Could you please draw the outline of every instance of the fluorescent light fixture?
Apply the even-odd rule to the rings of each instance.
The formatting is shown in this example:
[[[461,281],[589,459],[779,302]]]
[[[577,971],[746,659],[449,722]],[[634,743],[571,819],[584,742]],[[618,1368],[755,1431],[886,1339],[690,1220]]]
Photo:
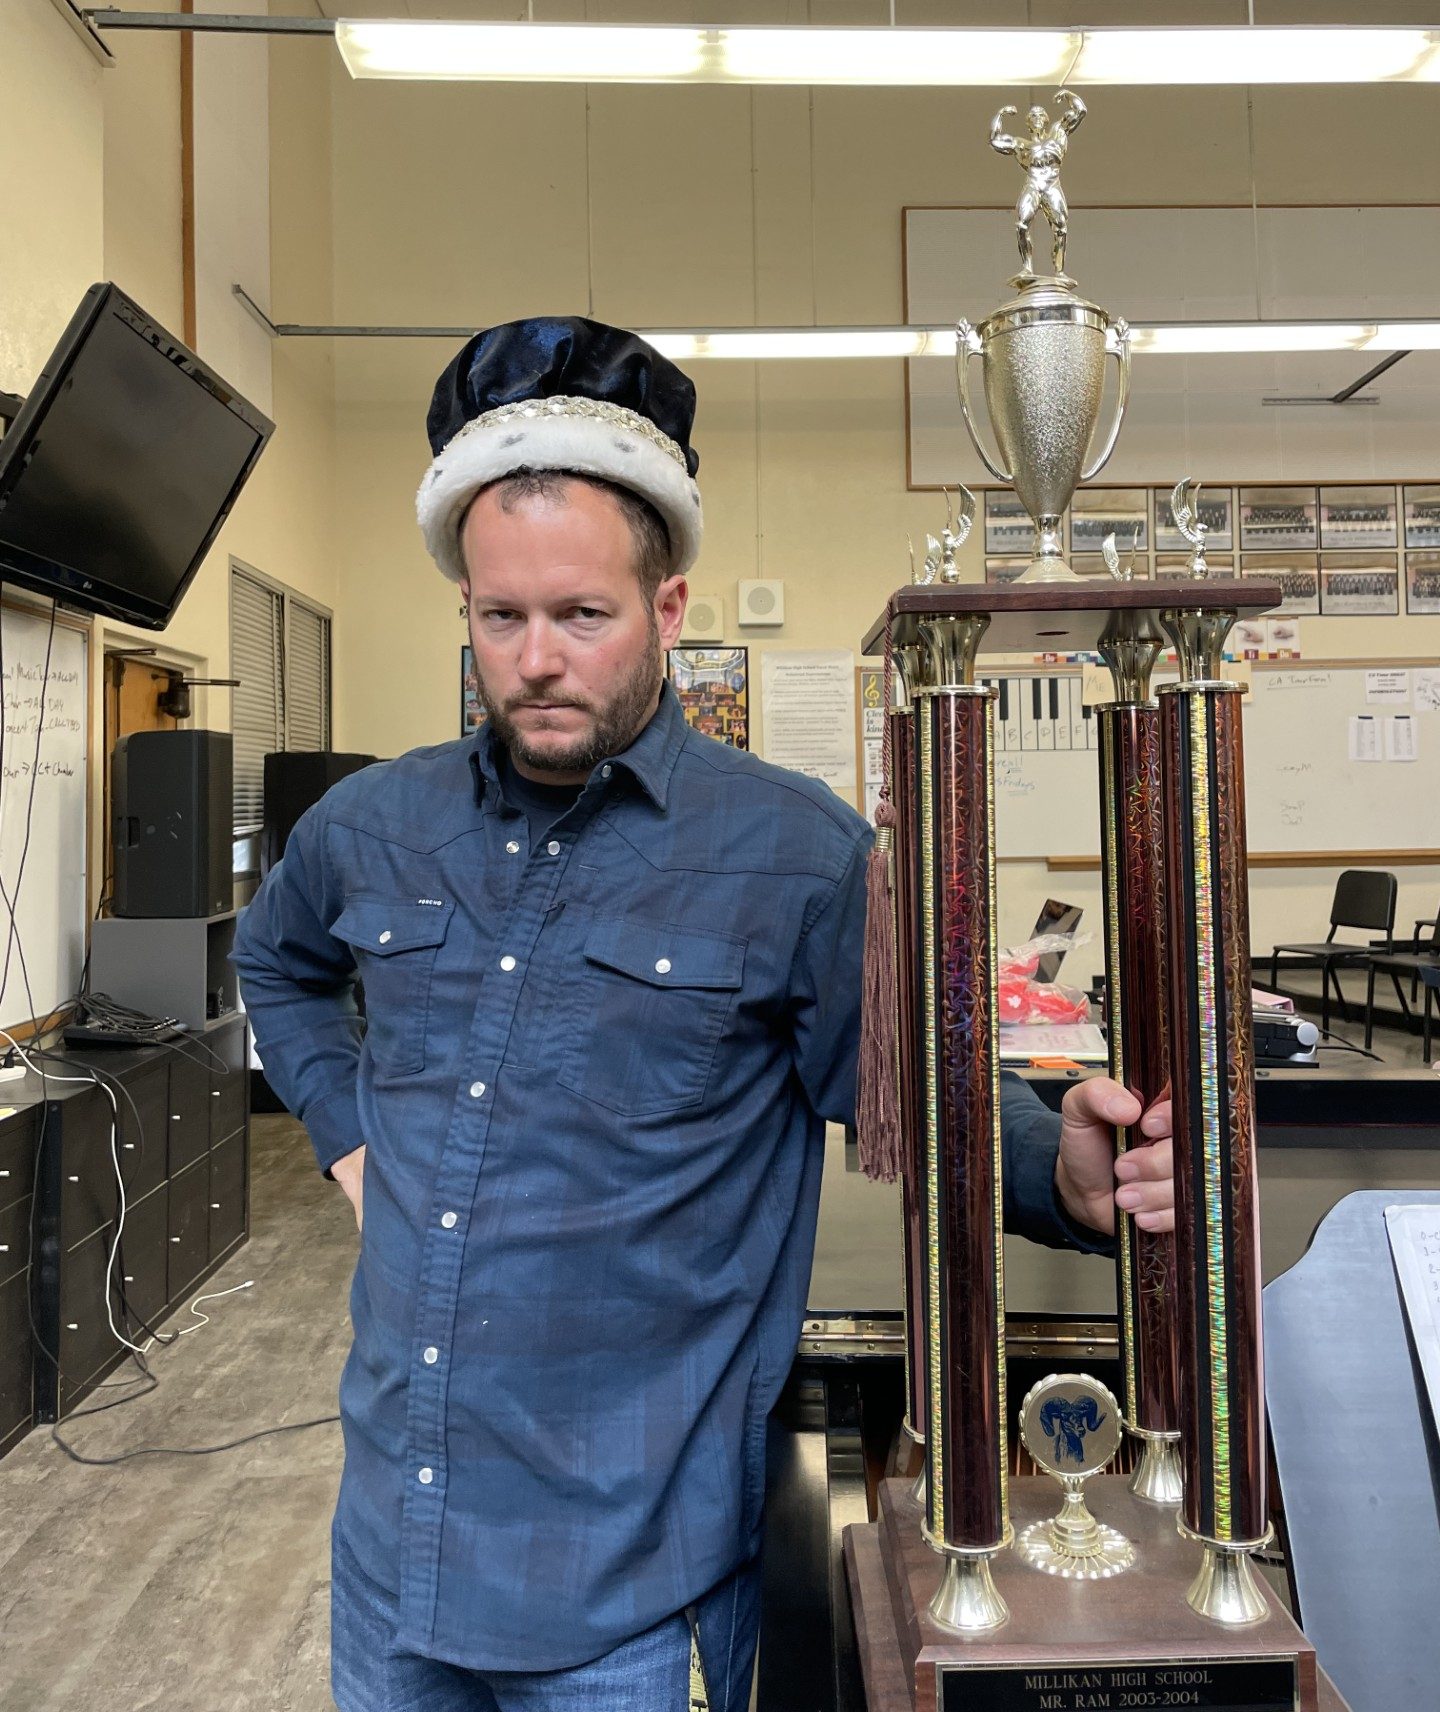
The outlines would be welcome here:
[[[947,353],[936,346],[948,346],[948,355],[954,356],[956,340],[954,331],[904,327],[812,328],[792,328],[646,332],[642,336],[664,355],[674,360],[707,358],[732,360],[900,358]]]
[[[996,86],[1058,81],[1072,61],[1080,38],[1071,32],[1048,30],[822,28],[739,28],[718,32],[725,80],[748,84],[925,86],[938,85]]]
[[[955,328],[870,326],[845,328],[666,329],[646,331],[641,336],[673,360],[728,359],[734,360],[885,359],[956,356]],[[1440,322],[1319,323],[1319,322],[1192,323],[1131,327],[1135,355],[1236,354],[1336,351],[1440,350]]]
[[[514,24],[392,20],[341,20],[335,37],[345,63],[354,78],[586,82],[709,82],[718,80],[704,74],[707,32],[688,28],[609,25]]]
[[[1373,324],[1304,324],[1266,323],[1223,324],[1178,324],[1131,328],[1134,354],[1273,353],[1367,348],[1378,330]]]
[[[1207,85],[1361,83],[1388,81],[1435,81],[1440,78],[1440,32],[1409,28],[1221,28],[1125,29],[1087,31],[1071,82],[1105,84]]]
[[[588,82],[1011,87],[1050,83],[1164,85],[1306,84],[1440,81],[1440,31],[1407,27],[1247,28],[1224,27],[1073,30],[781,27],[743,28],[351,19],[338,21],[335,37],[353,77]]]

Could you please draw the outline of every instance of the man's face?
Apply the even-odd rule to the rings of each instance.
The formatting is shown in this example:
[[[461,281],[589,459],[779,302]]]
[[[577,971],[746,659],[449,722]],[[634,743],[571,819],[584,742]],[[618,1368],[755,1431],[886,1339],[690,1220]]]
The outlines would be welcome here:
[[[517,768],[526,776],[552,783],[581,783],[600,760],[625,748],[653,714],[662,681],[664,652],[678,640],[688,590],[682,576],[662,581],[652,604],[645,601],[634,569],[635,541],[628,522],[611,494],[574,480],[565,485],[563,503],[539,495],[521,498],[504,511],[494,488],[482,493],[471,505],[461,531],[469,625],[481,697]]]
[[[1048,116],[1046,109],[1042,107],[1037,106],[1031,108],[1028,113],[1028,125],[1032,136],[1039,137],[1046,127]]]

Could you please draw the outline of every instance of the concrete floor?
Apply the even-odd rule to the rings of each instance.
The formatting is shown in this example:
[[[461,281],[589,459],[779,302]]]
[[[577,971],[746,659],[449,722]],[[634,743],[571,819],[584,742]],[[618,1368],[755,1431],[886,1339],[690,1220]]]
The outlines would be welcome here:
[[[212,1456],[142,1458],[112,1469],[69,1463],[41,1428],[0,1464],[0,1709],[19,1712],[328,1712],[328,1526],[340,1473],[339,1427],[327,1424]],[[206,1305],[213,1322],[152,1357],[160,1388],[125,1407],[60,1429],[84,1453],[103,1456],[143,1445],[212,1445],[264,1427],[330,1414],[349,1337],[347,1294],[356,1241],[352,1216],[338,1189],[318,1177],[304,1132],[288,1117],[258,1117],[253,1124],[252,1238],[206,1287],[214,1291],[253,1278],[256,1288]],[[828,1160],[815,1305],[852,1309],[898,1303],[898,1242],[874,1242],[891,1191],[843,1171],[843,1143],[836,1131]],[[1107,1303],[1114,1289],[1108,1264],[1023,1246],[1034,1264],[1067,1266],[1062,1294],[1073,1311],[1084,1296],[1076,1268],[1100,1268]],[[1418,1061],[1418,1039],[1386,1029],[1375,1044],[1390,1062]],[[1337,1181],[1331,1201],[1353,1184]],[[166,1328],[194,1322],[181,1313]]]
[[[326,1424],[208,1457],[144,1457],[114,1468],[81,1467],[66,1459],[42,1427],[0,1464],[0,1707],[9,1712],[320,1712],[333,1707],[328,1690],[329,1523],[340,1473],[341,1430]],[[159,1389],[119,1409],[60,1429],[86,1455],[112,1454],[142,1445],[213,1445],[261,1428],[331,1414],[349,1335],[347,1295],[356,1239],[353,1217],[337,1188],[320,1177],[300,1126],[285,1117],[258,1117],[253,1124],[252,1239],[206,1286],[207,1291],[254,1279],[255,1288],[203,1305],[212,1323],[151,1357]],[[166,1327],[199,1323],[182,1311]],[[121,1394],[109,1390],[92,1395],[93,1404]]]

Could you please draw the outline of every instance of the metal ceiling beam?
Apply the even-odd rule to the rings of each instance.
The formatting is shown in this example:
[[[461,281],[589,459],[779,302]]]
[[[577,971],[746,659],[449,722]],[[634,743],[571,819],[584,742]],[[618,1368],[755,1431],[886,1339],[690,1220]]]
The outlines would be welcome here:
[[[1347,405],[1377,405],[1380,401],[1377,395],[1359,396],[1363,388],[1410,354],[1407,349],[1391,353],[1351,384],[1333,395],[1326,396],[1268,397],[1262,399],[1262,405],[1280,407]]]
[[[115,8],[84,9],[81,15],[94,28],[102,30],[144,30],[225,34],[296,35],[335,36],[337,21],[327,18],[275,17],[240,14],[217,14],[125,11]]]

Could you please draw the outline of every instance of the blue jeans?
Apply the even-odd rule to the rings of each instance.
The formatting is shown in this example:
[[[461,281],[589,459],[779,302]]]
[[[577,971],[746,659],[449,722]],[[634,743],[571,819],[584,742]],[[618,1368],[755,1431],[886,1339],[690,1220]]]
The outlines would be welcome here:
[[[687,1613],[679,1613],[587,1665],[545,1673],[474,1671],[395,1648],[395,1596],[372,1581],[360,1568],[337,1526],[332,1532],[331,1676],[333,1697],[341,1712],[690,1712],[692,1622],[704,1673],[708,1712],[747,1712],[759,1620],[759,1559],[738,1569]]]

